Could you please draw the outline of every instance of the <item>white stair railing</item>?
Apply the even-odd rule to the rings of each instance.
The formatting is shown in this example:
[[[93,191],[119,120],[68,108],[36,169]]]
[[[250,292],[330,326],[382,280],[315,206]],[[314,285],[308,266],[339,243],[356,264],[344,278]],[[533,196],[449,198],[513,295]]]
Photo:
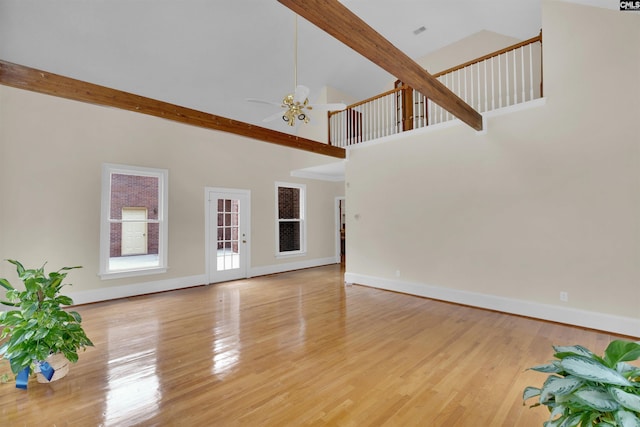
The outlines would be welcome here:
[[[458,96],[477,111],[481,113],[533,100],[542,97],[542,34],[533,38],[433,75]],[[445,122],[455,119],[453,115],[420,93],[402,84],[395,89],[352,105],[342,111],[329,113],[329,144],[343,147],[414,129]]]

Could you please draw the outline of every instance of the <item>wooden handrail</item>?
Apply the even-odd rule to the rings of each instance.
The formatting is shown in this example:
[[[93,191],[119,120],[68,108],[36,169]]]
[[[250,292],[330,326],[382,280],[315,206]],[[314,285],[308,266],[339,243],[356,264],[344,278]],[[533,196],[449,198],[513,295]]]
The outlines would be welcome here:
[[[431,124],[431,117],[427,115],[427,108],[433,111],[447,110],[434,99],[424,94],[418,89],[413,88],[401,80],[397,80],[394,88],[385,92],[347,106],[348,111],[364,105],[370,105],[382,100],[390,95],[399,93],[397,103],[401,100],[401,104],[396,103],[396,126],[401,126],[400,132],[413,129],[415,125],[413,114],[414,102],[418,104],[420,123],[417,125],[421,127]],[[542,49],[542,30],[538,35],[523,41],[495,51],[432,75],[435,78],[450,74],[475,64],[481,63],[509,52],[515,51],[539,42]],[[332,131],[331,120],[334,116],[339,118],[341,113],[346,111],[335,111],[327,113],[330,120],[328,131],[328,142],[332,145]],[[415,101],[414,95],[410,92],[416,92],[422,95],[422,101]],[[542,96],[542,72],[539,77],[540,89],[539,96]],[[529,100],[534,98],[534,89],[530,88]],[[533,71],[531,67],[530,86],[533,86]],[[495,94],[493,93],[491,109],[494,109]],[[507,89],[506,100],[509,106],[509,93]],[[489,107],[485,98],[485,111]],[[523,68],[524,66],[524,50],[522,54]],[[528,66],[533,67],[533,58]],[[368,114],[366,108],[360,112]],[[524,87],[524,73],[521,80]],[[525,98],[523,89],[521,100]],[[502,99],[498,105],[502,107]],[[440,122],[436,118],[434,123]],[[470,100],[473,102],[473,93]],[[485,80],[485,93],[487,89]],[[528,53],[531,57],[532,50]],[[432,103],[433,107],[427,107]],[[540,61],[540,72],[542,65]],[[465,94],[467,93],[465,83]],[[478,98],[480,93],[478,88]],[[498,96],[501,96],[499,91]]]
[[[352,109],[364,104],[371,102],[402,90],[410,89],[410,87],[406,85],[402,85],[402,86],[395,88],[374,96],[358,102],[348,105],[346,109]],[[330,118],[332,115],[341,113],[342,110],[328,112]]]
[[[456,66],[437,73],[432,74],[435,78],[464,68],[502,54],[536,42],[542,43],[542,32],[540,32],[539,35],[515,44],[477,58]]]
[[[536,42],[542,43],[542,31],[539,35],[515,44],[493,52],[440,72],[433,74],[434,77],[438,77],[464,68],[502,54]],[[352,109],[364,104],[371,102],[389,95],[403,90],[410,89],[410,87],[404,84],[403,85],[352,104],[348,105],[346,109]],[[329,111],[329,117],[335,114],[339,114],[341,111]]]

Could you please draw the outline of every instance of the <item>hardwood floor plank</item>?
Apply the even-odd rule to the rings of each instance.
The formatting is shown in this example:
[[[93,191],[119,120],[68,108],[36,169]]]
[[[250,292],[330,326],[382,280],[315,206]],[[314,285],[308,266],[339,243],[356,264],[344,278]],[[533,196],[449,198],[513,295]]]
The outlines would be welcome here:
[[[16,390],[13,383],[0,385],[0,418],[6,426],[389,426],[500,426],[539,427],[548,415],[544,408],[530,409],[522,405],[521,394],[526,385],[541,384],[545,375],[524,369],[552,358],[551,344],[583,344],[601,353],[614,335],[430,300],[356,285],[345,287],[339,265],[318,268],[77,307],[88,335],[96,345],[82,354],[65,379],[45,385],[30,381],[28,391]],[[0,371],[8,372],[8,363],[1,364]]]

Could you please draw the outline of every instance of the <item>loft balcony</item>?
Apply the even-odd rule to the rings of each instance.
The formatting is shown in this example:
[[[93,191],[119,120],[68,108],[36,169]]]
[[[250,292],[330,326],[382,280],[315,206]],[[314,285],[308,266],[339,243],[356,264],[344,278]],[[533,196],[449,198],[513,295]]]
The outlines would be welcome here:
[[[481,114],[523,103],[541,98],[543,93],[542,64],[542,32],[537,36],[433,75],[459,97]],[[329,112],[328,141],[330,145],[345,148],[352,145],[424,127],[455,120],[456,117],[419,92],[397,80],[393,89],[373,97],[348,106],[344,111]]]

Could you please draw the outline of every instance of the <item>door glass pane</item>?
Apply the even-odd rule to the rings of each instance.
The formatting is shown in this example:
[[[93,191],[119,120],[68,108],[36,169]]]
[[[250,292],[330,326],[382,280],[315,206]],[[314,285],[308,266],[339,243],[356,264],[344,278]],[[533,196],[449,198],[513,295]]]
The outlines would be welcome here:
[[[240,255],[239,232],[240,222],[239,218],[240,210],[240,201],[235,199],[218,199],[217,208],[218,225],[217,233],[217,271],[222,271],[240,268]]]

